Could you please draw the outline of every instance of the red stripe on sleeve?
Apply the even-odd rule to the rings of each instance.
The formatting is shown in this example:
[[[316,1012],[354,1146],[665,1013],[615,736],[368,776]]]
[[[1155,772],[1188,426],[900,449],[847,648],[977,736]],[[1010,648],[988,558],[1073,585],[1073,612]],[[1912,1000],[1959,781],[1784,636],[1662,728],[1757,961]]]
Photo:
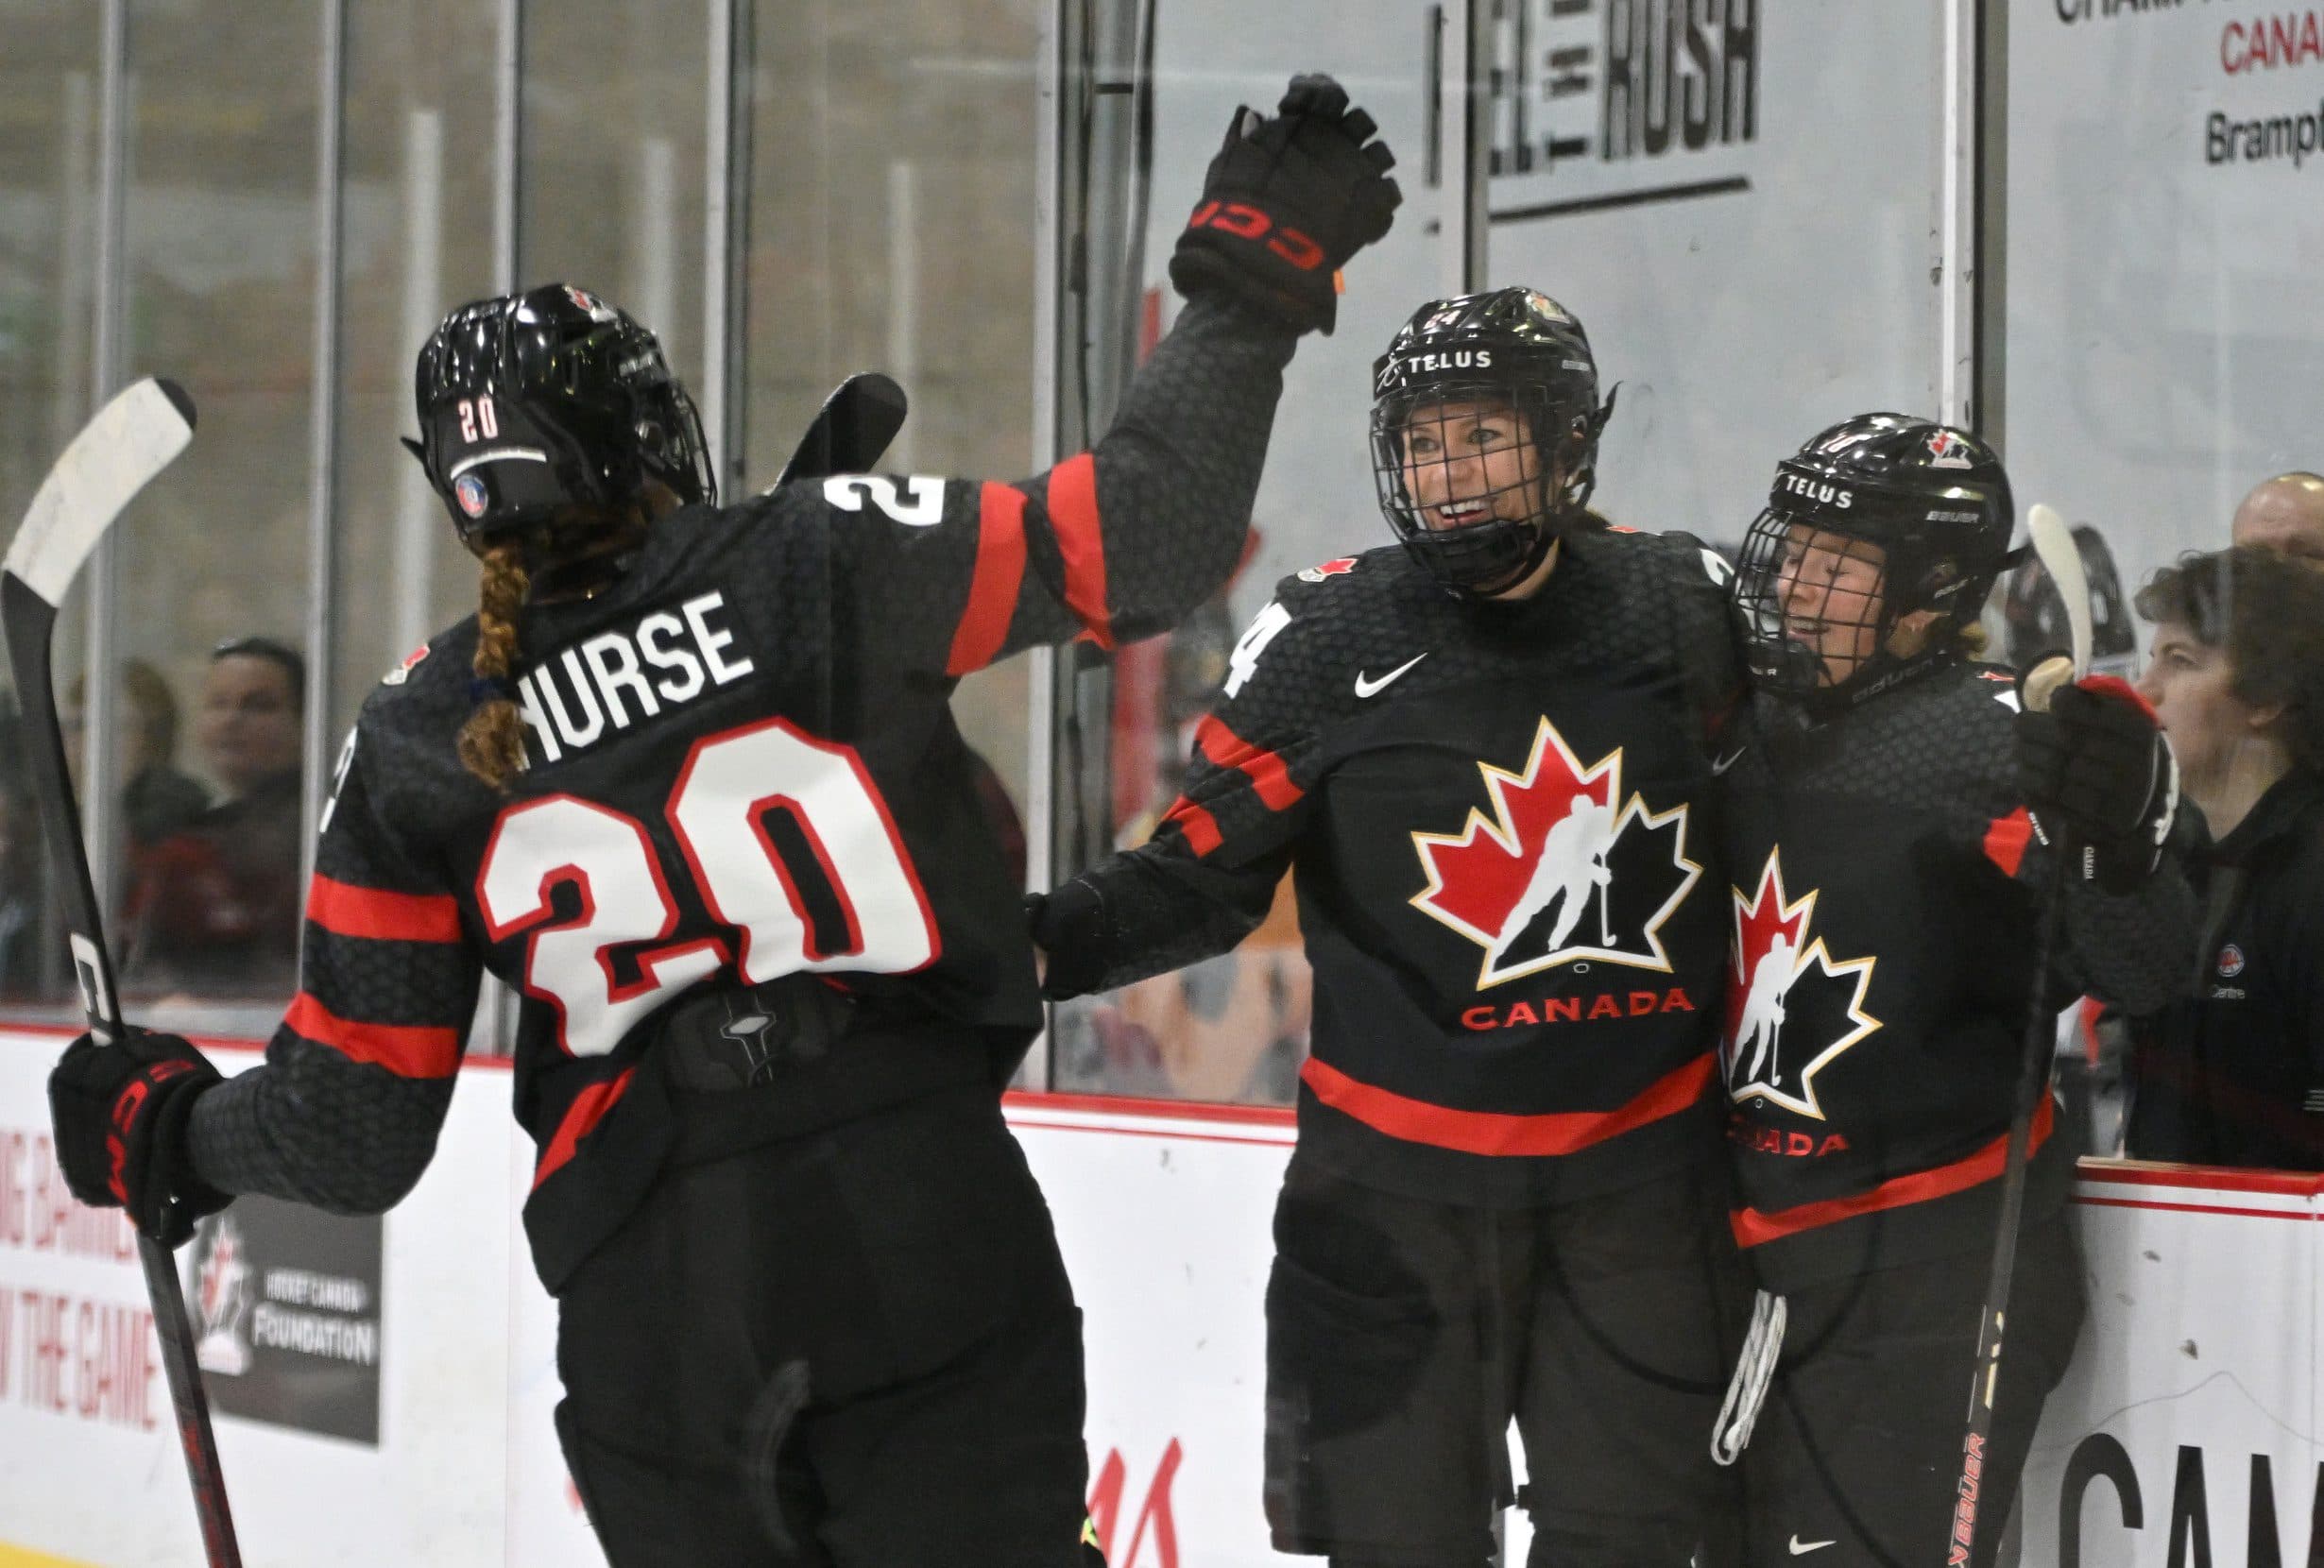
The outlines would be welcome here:
[[[2028,810],[2021,806],[2008,816],[1992,819],[1983,841],[1984,853],[2008,876],[2016,876],[2032,837],[2032,825]]]
[[[1375,1129],[1405,1141],[1492,1156],[1568,1155],[1683,1111],[1698,1102],[1712,1076],[1714,1060],[1707,1052],[1659,1079],[1627,1103],[1611,1111],[1525,1114],[1484,1113],[1440,1106],[1359,1082],[1311,1056],[1301,1065],[1300,1077],[1318,1100]]]
[[[415,1079],[449,1077],[456,1070],[460,1052],[460,1032],[456,1029],[370,1024],[346,1019],[332,1013],[307,992],[299,992],[285,1014],[284,1024],[297,1034],[333,1048],[356,1061],[382,1065],[399,1076]]]
[[[1020,591],[1026,558],[1023,515],[1029,497],[1011,486],[988,483],[982,489],[977,554],[966,605],[954,637],[947,667],[948,675],[961,676],[992,664],[1002,649]]]
[[[596,1127],[624,1094],[636,1068],[624,1068],[612,1080],[589,1085],[578,1094],[542,1150],[531,1186],[537,1189],[545,1179],[574,1157],[579,1141]]]
[[[462,940],[456,901],[451,896],[404,895],[346,883],[316,874],[311,879],[306,907],[306,918],[333,933],[356,938],[453,944]]]
[[[1114,646],[1106,593],[1106,571],[1095,483],[1094,458],[1085,452],[1059,464],[1050,471],[1047,490],[1049,517],[1065,564],[1067,603],[1097,646],[1110,651]]]
[[[1196,730],[1195,744],[1215,765],[1238,770],[1250,778],[1261,802],[1272,810],[1282,810],[1302,798],[1305,791],[1290,781],[1288,764],[1279,755],[1243,741],[1215,715],[1206,717]]]
[[[1738,1246],[1748,1248],[1870,1213],[1949,1196],[1993,1180],[2004,1172],[2008,1134],[2005,1133],[1961,1160],[1891,1179],[1867,1191],[1769,1212],[1742,1207],[1731,1215],[1731,1225]],[[2029,1132],[2028,1157],[2045,1143],[2054,1127],[2054,1102],[2044,1095]]]
[[[1164,813],[1163,822],[1176,824],[1195,856],[1205,856],[1217,849],[1223,841],[1223,834],[1211,811],[1181,796]]]

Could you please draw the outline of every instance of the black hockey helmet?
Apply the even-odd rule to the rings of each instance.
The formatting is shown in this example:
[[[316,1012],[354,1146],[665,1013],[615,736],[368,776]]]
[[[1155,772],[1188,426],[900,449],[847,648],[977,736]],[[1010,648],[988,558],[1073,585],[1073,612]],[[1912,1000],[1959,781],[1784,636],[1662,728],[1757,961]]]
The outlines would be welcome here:
[[[581,288],[560,282],[463,305],[446,317],[419,352],[414,384],[420,440],[407,439],[466,542],[477,548],[495,535],[544,521],[574,507],[617,514],[656,479],[687,503],[715,503],[715,481],[696,407],[670,369],[656,336],[624,312]]]
[[[1851,706],[1892,686],[1899,677],[1950,656],[1960,629],[1978,617],[1993,582],[2009,560],[2015,509],[2004,467],[1987,444],[1957,429],[1900,414],[1871,412],[1830,427],[1779,464],[1768,504],[1746,536],[1733,589],[1745,624],[1752,684],[1821,709]],[[1888,647],[1898,621],[1921,611],[1935,612],[1927,635],[1902,656]]]
[[[1534,290],[1512,287],[1429,302],[1415,312],[1374,365],[1371,429],[1376,486],[1383,512],[1409,553],[1449,590],[1480,596],[1519,580],[1538,566],[1562,530],[1581,514],[1594,483],[1597,441],[1614,403],[1598,403],[1597,369],[1581,323],[1555,300]],[[1431,466],[1449,483],[1461,434],[1443,420],[1444,407],[1470,402],[1505,405],[1523,416],[1530,435],[1500,485],[1463,486],[1460,502],[1478,520],[1431,520],[1415,487]],[[1501,499],[1513,491],[1520,506]]]

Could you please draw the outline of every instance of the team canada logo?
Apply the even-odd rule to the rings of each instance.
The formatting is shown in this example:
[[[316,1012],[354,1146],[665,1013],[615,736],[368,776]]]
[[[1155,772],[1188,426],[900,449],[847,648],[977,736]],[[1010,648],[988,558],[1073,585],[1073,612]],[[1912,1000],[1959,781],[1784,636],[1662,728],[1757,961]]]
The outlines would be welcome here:
[[[1296,574],[1301,580],[1311,583],[1321,583],[1331,577],[1345,574],[1353,571],[1358,563],[1357,557],[1342,557],[1323,562],[1301,571]]]
[[[1815,1076],[1832,1061],[1882,1026],[1861,1009],[1876,960],[1835,961],[1821,936],[1807,941],[1818,894],[1812,889],[1795,902],[1786,894],[1778,848],[1770,852],[1755,891],[1747,897],[1740,889],[1732,889],[1735,920],[1720,1051],[1733,1101],[1762,1099],[1816,1120],[1825,1117],[1815,1093]]]
[[[248,1372],[253,1355],[247,1324],[253,1301],[251,1268],[246,1256],[241,1229],[231,1213],[205,1224],[195,1260],[197,1314],[196,1360],[203,1372],[238,1377]]]
[[[1584,768],[1551,722],[1543,718],[1523,770],[1514,773],[1479,761],[1492,814],[1473,807],[1458,835],[1414,832],[1411,837],[1428,883],[1410,904],[1485,949],[1478,982],[1480,990],[1562,964],[1593,960],[1666,972],[1672,968],[1658,933],[1700,877],[1701,868],[1685,858],[1686,806],[1652,812],[1638,794],[1622,794],[1620,747]]]
[[[1964,440],[1953,431],[1940,429],[1927,437],[1925,445],[1931,454],[1933,467],[1947,468],[1970,468],[1971,464]]]

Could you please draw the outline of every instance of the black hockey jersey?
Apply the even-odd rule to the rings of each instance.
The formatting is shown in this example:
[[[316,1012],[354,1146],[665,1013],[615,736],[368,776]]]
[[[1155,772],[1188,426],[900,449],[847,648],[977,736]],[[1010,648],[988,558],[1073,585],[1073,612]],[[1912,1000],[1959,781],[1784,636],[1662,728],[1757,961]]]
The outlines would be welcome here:
[[[309,898],[300,988],[260,1068],[205,1096],[194,1118],[197,1167],[212,1184],[351,1211],[384,1208],[409,1188],[431,1154],[485,967],[521,992],[515,1111],[539,1147],[526,1226],[552,1288],[652,1182],[669,1137],[642,1063],[665,1008],[691,990],[813,972],[846,988],[889,1062],[883,1093],[899,1099],[941,1080],[1003,1080],[1042,1021],[1019,897],[986,820],[947,699],[958,678],[1030,644],[1085,637],[1103,646],[1164,630],[1217,588],[1239,559],[1292,334],[1239,307],[1192,301],[1128,392],[1119,421],[1095,449],[1019,486],[869,475],[800,483],[726,510],[691,506],[657,521],[626,574],[595,599],[528,606],[520,627],[519,690],[530,765],[501,796],[462,771],[453,741],[471,707],[472,618],[417,653],[367,701],[343,758]]]
[[[1541,593],[1521,605],[1457,601],[1393,546],[1323,564],[1286,579],[1234,648],[1221,700],[1199,728],[1184,791],[1149,844],[1102,862],[1050,898],[1040,926],[1052,996],[1116,986],[1230,947],[1259,923],[1281,876],[1293,872],[1315,1001],[1298,1106],[1301,1152],[1371,1185],[1449,1201],[1534,1202],[1639,1184],[1717,1148],[1707,1117],[1723,940],[1713,830],[1703,817],[1710,731],[1736,690],[1724,605],[1725,563],[1689,538],[1600,528],[1570,534]]]
[[[1720,1043],[1740,1192],[1733,1228],[1764,1284],[1774,1290],[1893,1264],[1990,1249],[2034,972],[2037,913],[2051,858],[2016,789],[2014,676],[1991,666],[1948,661],[1827,724],[1803,728],[1793,710],[1755,697],[1724,765],[1729,971]],[[2060,1004],[2080,989],[2133,1008],[2155,1006],[2183,976],[2193,937],[2191,895],[2175,855],[2136,894],[2111,898],[2077,879],[2070,882],[2052,993]],[[2034,1123],[2028,1224],[2061,1206],[2074,1155],[2045,1099]]]

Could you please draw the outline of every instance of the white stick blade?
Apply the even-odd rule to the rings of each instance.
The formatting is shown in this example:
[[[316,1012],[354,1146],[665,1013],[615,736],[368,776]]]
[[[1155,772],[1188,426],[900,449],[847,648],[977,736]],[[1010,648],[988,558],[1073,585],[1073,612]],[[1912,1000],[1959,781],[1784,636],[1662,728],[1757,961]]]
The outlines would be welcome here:
[[[50,605],[59,605],[73,578],[114,520],[141,489],[182,452],[193,437],[194,411],[190,398],[172,383],[147,377],[119,393],[77,435],[36,494],[0,568],[19,577]]]
[[[2039,560],[2060,594],[2068,624],[2075,675],[2078,678],[2090,670],[2093,637],[2089,589],[2078,549],[2063,518],[2050,505],[2038,503],[2029,508],[2027,523],[2030,541]]]

